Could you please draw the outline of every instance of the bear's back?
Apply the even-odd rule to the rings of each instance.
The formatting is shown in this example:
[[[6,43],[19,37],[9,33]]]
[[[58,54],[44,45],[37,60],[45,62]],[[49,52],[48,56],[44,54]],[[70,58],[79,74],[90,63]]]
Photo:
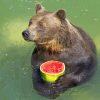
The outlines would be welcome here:
[[[90,36],[84,31],[82,31],[84,30],[79,27],[74,25],[73,25],[76,29],[77,27],[77,29],[82,37],[86,43],[90,48],[92,52],[96,54],[96,48],[94,43]]]

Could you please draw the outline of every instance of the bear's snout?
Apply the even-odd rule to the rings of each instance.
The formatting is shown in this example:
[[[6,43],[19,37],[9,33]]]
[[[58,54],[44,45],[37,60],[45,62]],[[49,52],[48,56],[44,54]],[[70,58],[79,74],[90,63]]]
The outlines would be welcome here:
[[[26,30],[22,32],[22,36],[26,39],[30,38],[29,37],[29,33],[30,34],[28,30]]]

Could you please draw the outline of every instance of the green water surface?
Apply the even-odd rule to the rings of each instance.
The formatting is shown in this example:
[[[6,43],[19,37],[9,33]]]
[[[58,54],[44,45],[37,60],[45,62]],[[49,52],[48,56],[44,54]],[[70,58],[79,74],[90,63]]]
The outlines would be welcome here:
[[[97,49],[98,63],[96,72],[92,79],[82,85],[69,90],[64,93],[59,97],[55,100],[100,100],[100,0],[37,0],[39,1],[31,0],[0,0],[0,100],[50,100],[46,98],[41,96],[33,89],[32,84],[32,80],[31,76],[32,72],[30,61],[31,57],[31,54],[34,48],[34,44],[24,41],[21,35],[21,32],[27,27],[30,17],[34,15],[35,13],[35,8],[34,10],[35,4],[36,2],[40,2],[50,11],[55,11],[61,8],[65,9],[67,13],[68,18],[72,23],[81,27],[86,31],[89,33],[89,34],[93,39],[96,44]]]

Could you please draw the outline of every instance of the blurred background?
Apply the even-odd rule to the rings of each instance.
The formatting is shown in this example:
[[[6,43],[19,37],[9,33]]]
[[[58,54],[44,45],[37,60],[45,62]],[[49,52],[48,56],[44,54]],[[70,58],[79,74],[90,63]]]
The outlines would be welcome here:
[[[47,10],[51,11],[55,11],[59,9],[65,9],[67,13],[67,18],[74,24],[83,28],[93,39],[96,45],[97,49],[97,51],[98,63],[96,72],[92,79],[80,86],[70,89],[64,93],[59,97],[55,100],[100,100],[100,11],[100,0],[36,0],[38,1],[32,0],[0,0],[0,100],[50,100],[46,98],[41,96],[33,89],[32,84],[32,75],[31,62],[30,64],[31,59],[31,55],[34,48],[34,43],[24,41],[22,37],[21,33],[26,27],[27,29],[29,19],[35,14],[35,4],[38,2],[43,4]]]

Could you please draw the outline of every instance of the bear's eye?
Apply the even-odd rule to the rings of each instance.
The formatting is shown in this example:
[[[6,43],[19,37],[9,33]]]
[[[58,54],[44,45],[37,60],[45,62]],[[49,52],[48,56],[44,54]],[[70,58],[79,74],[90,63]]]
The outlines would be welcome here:
[[[44,27],[42,22],[39,22],[38,25],[41,29],[42,28]]]
[[[37,27],[38,31],[44,32],[45,31],[45,27],[42,22],[38,22]]]

